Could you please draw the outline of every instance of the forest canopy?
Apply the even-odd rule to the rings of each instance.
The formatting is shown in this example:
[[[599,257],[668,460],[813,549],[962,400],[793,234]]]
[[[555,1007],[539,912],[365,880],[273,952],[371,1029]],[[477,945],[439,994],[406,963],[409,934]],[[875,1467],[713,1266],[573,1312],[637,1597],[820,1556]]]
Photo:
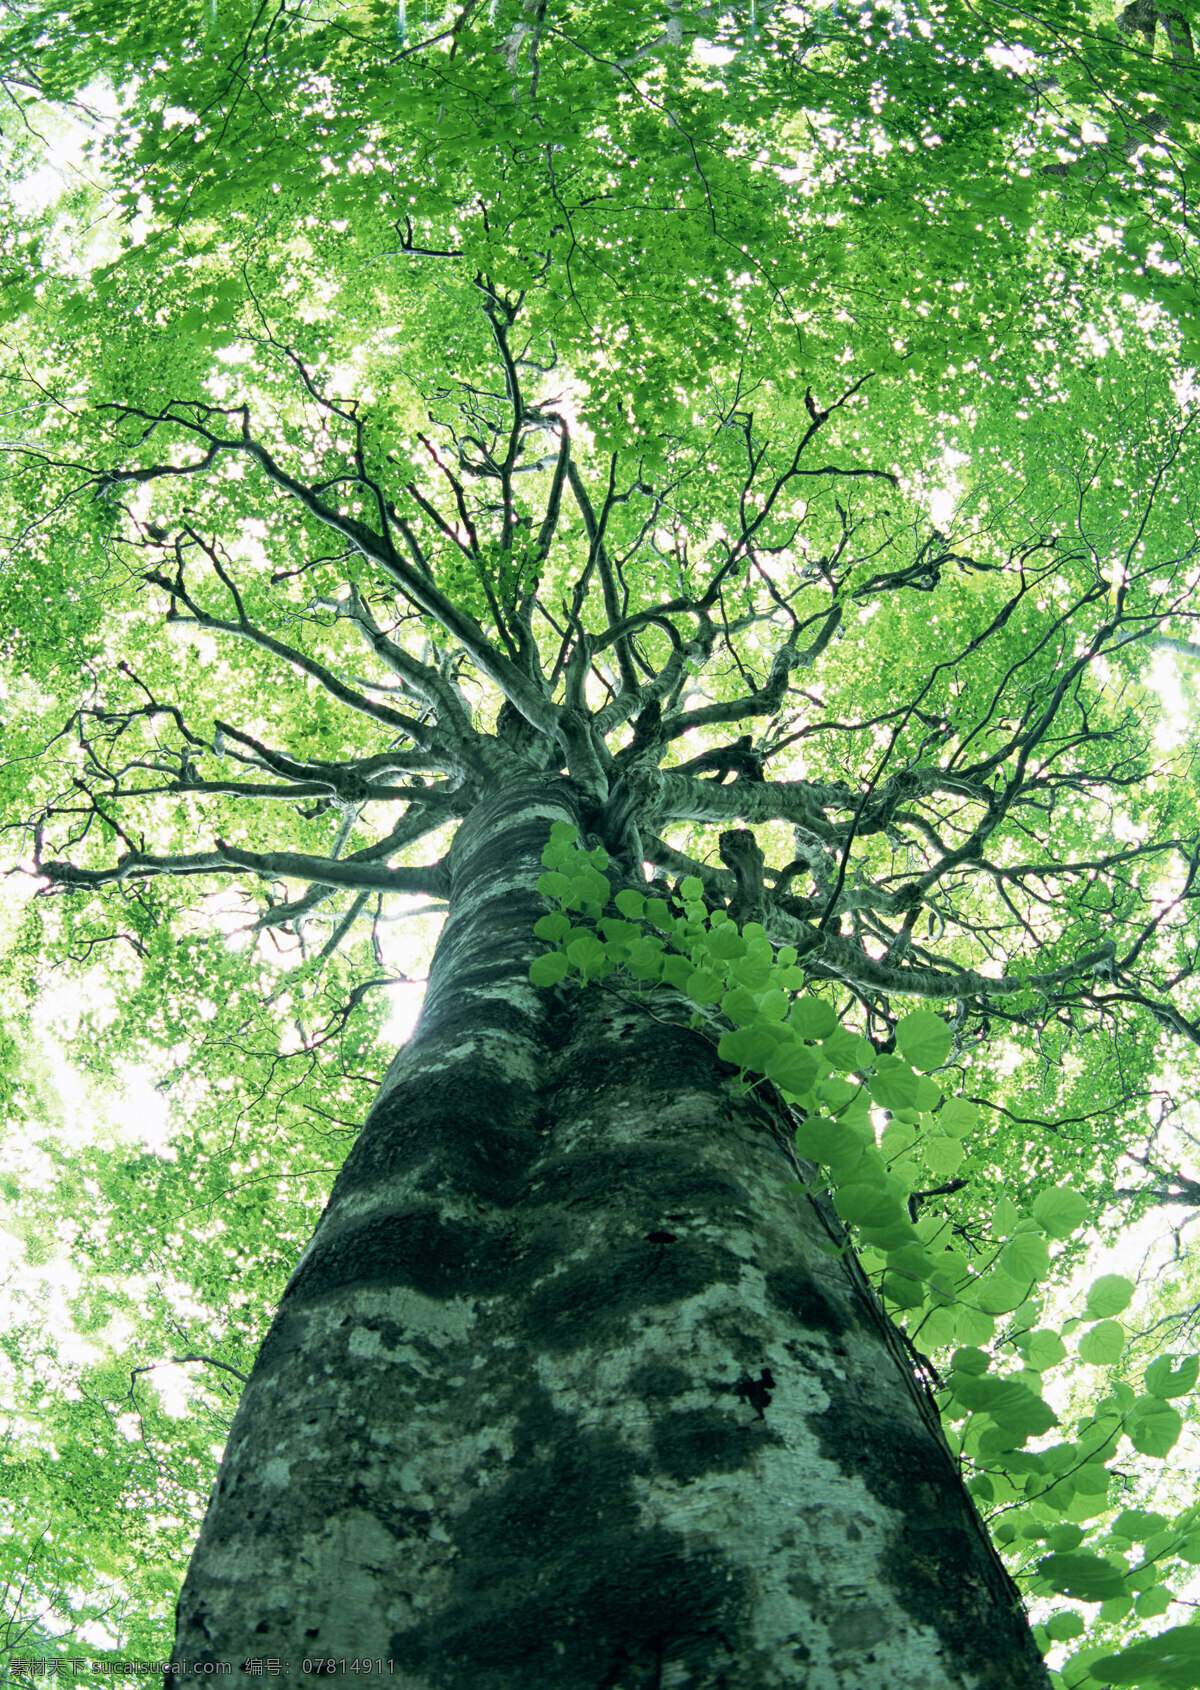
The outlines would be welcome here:
[[[567,772],[587,800],[584,830],[551,853],[539,989],[675,989],[726,1060],[795,1108],[807,1162],[832,1166],[813,1092],[815,1040],[839,1074],[870,1073],[887,1214],[841,1209],[917,1356],[1068,1686],[1197,1684],[1187,1592],[1199,1524],[1190,1495],[1115,1452],[1121,1429],[1151,1462],[1177,1446],[1188,1350],[1194,1291],[1186,1256],[1120,1326],[1122,1292],[1097,1280],[1066,1369],[1030,1301],[1033,1280],[1061,1284],[1131,1217],[1186,1194],[1200,1009],[1196,996],[1197,357],[1195,51],[1182,11],[921,4],[867,7],[246,6],[4,8],[0,340],[6,942],[3,1221],[8,1236],[5,1650],[10,1657],[156,1658],[237,1397],[280,1293],[381,1080],[446,906],[451,840],[486,788],[517,766]],[[957,1328],[946,1305],[994,1262],[1021,1294]],[[989,1364],[1023,1436],[979,1444]],[[948,1291],[918,1265],[941,1227],[963,1275]],[[761,1023],[791,1015],[790,1068]],[[1094,1679],[1088,1666],[1127,1646],[1150,1650]]]

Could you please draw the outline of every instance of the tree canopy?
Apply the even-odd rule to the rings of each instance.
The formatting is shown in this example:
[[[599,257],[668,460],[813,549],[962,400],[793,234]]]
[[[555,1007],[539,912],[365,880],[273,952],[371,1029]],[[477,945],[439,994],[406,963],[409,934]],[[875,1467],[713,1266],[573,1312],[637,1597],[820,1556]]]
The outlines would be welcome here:
[[[1097,1281],[1070,1364],[1087,1384],[1080,1426],[1053,1445],[1040,1377],[1068,1352],[1031,1303],[1033,1282],[1070,1270],[1142,1146],[1192,1099],[1200,832],[1191,770],[1197,576],[1194,245],[1185,185],[1195,162],[1193,38],[1184,15],[1137,5],[1107,22],[1081,6],[832,8],[244,7],[10,8],[4,24],[8,217],[3,238],[5,824],[23,898],[9,926],[7,1214],[41,1280],[14,1271],[7,1354],[18,1417],[8,1450],[10,1654],[155,1654],[239,1381],[383,1068],[387,992],[423,964],[396,916],[424,931],[445,903],[448,843],[484,788],[516,766],[567,770],[588,801],[587,837],[553,844],[539,985],[682,992],[724,1061],[776,1085],[935,1388],[995,1530],[1033,1594],[1065,1596],[1046,1639],[1077,1650],[1063,1682],[1087,1690],[1089,1663],[1157,1627],[1195,1559],[1195,1510],[1140,1510],[1150,1480],[1111,1467],[1122,1431],[1151,1459],[1173,1448],[1194,1370],[1126,1346],[1121,1285]],[[1193,1627],[1178,1628],[1106,1682],[1191,1685]],[[138,1135],[123,1089],[151,1074],[169,1124]],[[55,1024],[88,1088],[76,1107],[52,1073]],[[85,149],[63,192],[46,190],[54,150],[73,134]],[[186,1408],[152,1382],[188,1368]]]

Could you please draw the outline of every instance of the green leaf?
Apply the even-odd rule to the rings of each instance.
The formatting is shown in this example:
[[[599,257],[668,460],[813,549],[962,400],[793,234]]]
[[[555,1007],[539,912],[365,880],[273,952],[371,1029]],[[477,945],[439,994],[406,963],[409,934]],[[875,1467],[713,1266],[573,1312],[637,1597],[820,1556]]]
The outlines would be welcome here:
[[[922,1316],[920,1337],[922,1343],[935,1352],[952,1344],[958,1336],[958,1322],[959,1308],[952,1303],[934,1308]]]
[[[836,1015],[832,1006],[825,1000],[812,996],[798,998],[792,1006],[789,1016],[789,1023],[802,1038],[828,1040],[838,1027]],[[856,1040],[857,1045],[866,1041]],[[854,1035],[845,1035],[848,1039]],[[835,1067],[840,1065],[835,1061]]]
[[[893,1251],[906,1245],[918,1242],[916,1233],[903,1208],[898,1207],[895,1218],[886,1226],[863,1226],[860,1230],[862,1244],[887,1252]],[[869,1172],[870,1154],[864,1154],[857,1168],[851,1168],[849,1172],[857,1176],[864,1170]],[[829,1165],[831,1174],[835,1178],[839,1177],[835,1159],[831,1158]]]
[[[1102,1276],[1093,1282],[1089,1290],[1084,1314],[1093,1318],[1106,1318],[1120,1313],[1130,1304],[1135,1288],[1129,1280],[1120,1275],[1111,1274]]]
[[[1022,1393],[1029,1395],[1025,1388],[992,1374],[968,1370],[959,1375],[956,1371],[951,1380],[951,1388],[956,1399],[970,1412],[981,1412],[990,1410],[996,1403],[1006,1400],[1019,1400]]]
[[[865,1129],[870,1124],[870,1100],[865,1088],[859,1083],[836,1076],[830,1076],[821,1082],[818,1089],[821,1097],[829,1110],[843,1119],[853,1116]]]
[[[886,1127],[882,1135],[880,1143],[881,1153],[888,1159],[899,1156],[913,1144],[917,1136],[916,1130],[909,1124],[893,1118]]]
[[[1043,1235],[1030,1232],[1019,1232],[1012,1237],[1000,1252],[999,1263],[1001,1270],[1018,1282],[1036,1282],[1041,1280],[1049,1270],[1049,1251]]]
[[[726,923],[710,929],[706,942],[706,948],[710,957],[717,961],[728,961],[745,953],[746,941],[732,924]]]
[[[686,985],[686,991],[693,1001],[700,1004],[715,1003],[721,998],[724,988],[723,981],[711,971],[696,969],[689,975]]]
[[[563,979],[570,971],[570,964],[567,958],[562,952],[554,951],[545,954],[535,959],[530,966],[529,977],[534,986],[548,987]]]
[[[896,1058],[879,1055],[876,1059],[876,1071],[867,1084],[872,1098],[883,1108],[893,1110],[908,1108],[915,1103],[917,1094],[917,1076],[909,1065]]]
[[[548,871],[540,876],[536,884],[537,890],[543,897],[560,902],[565,902],[571,895],[572,883],[564,873],[557,871]]]
[[[988,1372],[992,1360],[987,1352],[974,1347],[964,1346],[955,1350],[951,1359],[953,1371],[976,1376],[981,1376]]]
[[[1066,1346],[1058,1333],[1048,1329],[1039,1329],[1031,1332],[1019,1341],[1030,1367],[1040,1372],[1060,1363],[1065,1359],[1067,1352]]]
[[[978,1108],[964,1098],[949,1098],[935,1116],[936,1126],[945,1134],[954,1138],[962,1139],[975,1128],[978,1122]]]
[[[848,1183],[852,1178],[865,1173],[875,1148],[857,1132],[843,1126],[834,1140],[825,1159],[826,1166],[837,1183]]]
[[[772,960],[768,946],[760,950],[748,949],[747,954],[736,958],[729,964],[729,977],[736,983],[756,992],[763,990],[769,983],[772,973]]]
[[[925,1287],[920,1281],[907,1274],[886,1273],[881,1286],[883,1296],[900,1309],[913,1309],[922,1307],[925,1301]]]
[[[964,1302],[957,1308],[955,1324],[957,1336],[967,1345],[980,1345],[991,1341],[995,1332],[995,1318],[987,1312]]]
[[[892,1249],[887,1256],[887,1266],[890,1271],[904,1272],[927,1280],[933,1273],[937,1266],[936,1258],[921,1243],[917,1242]]]
[[[920,1152],[930,1172],[939,1179],[945,1179],[955,1174],[963,1159],[963,1146],[954,1139],[942,1137],[934,1137],[926,1140],[920,1148]]]
[[[683,879],[680,889],[684,901],[696,901],[702,899],[704,891],[703,881],[697,876],[688,876]]]
[[[1032,1215],[1051,1237],[1065,1240],[1085,1224],[1091,1212],[1085,1198],[1067,1187],[1050,1187],[1037,1195],[1032,1204]]]
[[[1044,1433],[1057,1422],[1054,1413],[1040,1397],[1019,1381],[956,1371],[951,1380],[953,1401],[966,1411],[985,1414],[999,1434],[993,1447],[1004,1448],[1009,1438],[1020,1441]]]
[[[1116,1516],[1110,1528],[1113,1534],[1126,1538],[1133,1542],[1144,1542],[1153,1534],[1162,1530],[1167,1524],[1165,1517],[1159,1514],[1137,1509],[1126,1509]]]
[[[1188,1394],[1194,1387],[1200,1374],[1200,1356],[1193,1354],[1184,1357],[1177,1367],[1173,1369],[1174,1355],[1165,1355],[1157,1357],[1146,1370],[1144,1377],[1145,1390],[1159,1398],[1172,1398]]]
[[[1126,1418],[1125,1431],[1135,1449],[1144,1454],[1156,1457],[1164,1456],[1175,1446],[1182,1429],[1182,1419],[1178,1412],[1165,1401],[1155,1396],[1145,1396],[1138,1399]]]
[[[996,1204],[992,1215],[992,1230],[994,1235],[1002,1237],[1016,1230],[1020,1217],[1018,1209],[1007,1196],[1002,1196]]]
[[[1101,1657],[1091,1663],[1096,1674],[1108,1684],[1121,1690],[1195,1690],[1200,1684],[1200,1627],[1181,1626],[1169,1629],[1118,1653]]]
[[[1092,1365],[1111,1365],[1117,1363],[1124,1351],[1127,1336],[1122,1325],[1117,1320],[1105,1320],[1092,1327],[1080,1340],[1078,1351],[1081,1360]]]
[[[723,1034],[717,1046],[718,1058],[742,1068],[762,1072],[775,1047],[776,1041],[772,1035],[760,1028],[743,1028]]]
[[[1085,1552],[1051,1554],[1038,1563],[1037,1572],[1053,1591],[1086,1602],[1099,1602],[1125,1594],[1125,1569],[1102,1557]]]
[[[936,1109],[941,1105],[943,1095],[939,1086],[926,1074],[918,1076],[916,1108],[923,1112],[928,1113]]]
[[[612,954],[618,954],[642,936],[638,925],[606,916],[600,921],[599,926]]]
[[[802,1096],[811,1090],[817,1079],[819,1071],[815,1057],[809,1048],[792,1043],[782,1043],[774,1049],[767,1061],[765,1070],[769,1078],[783,1090],[796,1096]]]
[[[843,1073],[859,1073],[875,1054],[868,1040],[838,1026],[832,1033],[822,1036],[821,1051],[836,1071]],[[798,1027],[803,1033],[803,1022],[797,1022]]]
[[[1028,1283],[1014,1280],[1004,1273],[994,1269],[972,1281],[966,1293],[972,1302],[986,1312],[994,1315],[1014,1311],[1025,1299],[1028,1292]]]
[[[601,964],[605,957],[605,948],[592,932],[584,932],[566,945],[566,956],[571,964],[582,971],[591,971]]]
[[[577,878],[576,889],[583,900],[593,903],[601,910],[609,903],[611,890],[610,881],[606,876],[590,868]]]
[[[1156,1587],[1161,1577],[1162,1569],[1158,1564],[1158,1556],[1166,1546],[1157,1538],[1153,1538],[1145,1547],[1146,1560],[1131,1570],[1127,1578],[1127,1587],[1136,1594],[1142,1594]]]
[[[1174,1601],[1173,1592],[1166,1586],[1158,1584],[1143,1592],[1137,1597],[1134,1606],[1139,1619],[1156,1618],[1167,1612]]]
[[[902,1017],[896,1025],[896,1042],[899,1053],[912,1067],[926,1072],[939,1067],[946,1061],[952,1042],[952,1029],[942,1018],[929,1010],[916,1010]]]
[[[630,947],[623,961],[623,966],[635,979],[645,982],[661,979],[665,960],[662,948],[662,941],[645,936]]]
[[[1088,1496],[1106,1496],[1111,1482],[1111,1476],[1102,1461],[1091,1461],[1073,1469],[1070,1475],[1070,1481],[1079,1495]]]
[[[1068,1610],[1059,1612],[1051,1616],[1043,1623],[1050,1638],[1055,1641],[1068,1641],[1082,1635],[1086,1628],[1083,1618],[1077,1612]]]
[[[758,1020],[758,1005],[757,996],[744,987],[737,987],[722,998],[720,1007],[723,1014],[740,1025],[751,1025]]]
[[[795,1130],[795,1143],[797,1154],[804,1159],[825,1163],[829,1152],[845,1131],[838,1123],[826,1117],[811,1115],[804,1118]]]
[[[538,918],[533,930],[536,937],[555,943],[566,935],[571,925],[569,918],[563,912],[553,912]]]
[[[1004,1448],[1009,1438],[1023,1442],[1028,1438],[1041,1436],[1057,1424],[1057,1417],[1049,1405],[1035,1393],[1014,1384],[1014,1389],[1023,1390],[1021,1398],[1009,1397],[985,1411],[1006,1436],[1000,1447]]]
[[[639,920],[644,916],[646,903],[646,899],[644,895],[631,889],[623,889],[617,893],[614,901],[616,907],[622,915],[631,920]]]
[[[838,1213],[847,1224],[878,1227],[884,1227],[903,1217],[903,1211],[897,1199],[870,1185],[849,1184],[834,1192],[833,1201]]]

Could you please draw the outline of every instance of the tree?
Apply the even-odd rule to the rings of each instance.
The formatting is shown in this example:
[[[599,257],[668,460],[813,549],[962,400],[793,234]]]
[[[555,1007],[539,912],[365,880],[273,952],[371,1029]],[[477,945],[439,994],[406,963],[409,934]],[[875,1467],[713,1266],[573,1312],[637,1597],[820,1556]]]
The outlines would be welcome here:
[[[247,970],[186,930],[213,884],[261,887],[257,929],[292,941],[300,1039],[313,1058],[387,976],[337,953],[357,928],[377,943],[385,896],[447,906],[421,1026],[395,1063],[288,1290],[247,1389],[181,1610],[180,1658],[387,1656],[414,1682],[759,1681],[1045,1683],[1015,1592],[961,1486],[959,1455],[1055,1511],[1081,1468],[1106,1475],[1122,1429],[1156,1455],[1172,1384],[1089,1420],[1056,1468],[1023,1447],[1054,1424],[1030,1383],[1047,1348],[1029,1294],[1072,1219],[1063,1179],[1110,1181],[1121,1144],[1091,1117],[996,1160],[994,1128],[1040,1061],[1056,1069],[1055,1106],[1103,1086],[1123,1125],[1154,1081],[1166,1032],[1193,1045],[1191,910],[1198,830],[1180,757],[1155,742],[1150,663],[1163,638],[1189,652],[1195,570],[1190,413],[1132,343],[1126,373],[1050,370],[1042,403],[1071,400],[1071,431],[1011,427],[975,431],[973,504],[943,533],[913,493],[941,446],[936,429],[899,430],[904,382],[763,380],[741,308],[700,313],[725,335],[705,377],[664,403],[654,383],[686,360],[666,313],[641,312],[611,395],[594,393],[615,346],[618,289],[584,294],[613,332],[589,364],[552,264],[525,289],[410,225],[390,293],[419,350],[402,397],[380,317],[308,326],[275,267],[231,283],[199,252],[202,288],[247,364],[184,363],[126,309],[145,252],[128,254],[89,301],[53,300],[12,361],[27,402],[54,337],[81,336],[99,381],[138,384],[85,415],[56,378],[10,455],[35,589],[63,582],[25,648],[42,694],[19,694],[11,727],[32,854],[68,954],[111,957],[125,1041],[185,975],[201,983],[200,1011],[232,1044]],[[1106,1577],[1072,1559],[1033,1532],[1041,1588],[1094,1596]],[[944,1405],[957,1429],[941,1432],[924,1352],[960,1342]],[[499,270],[530,244],[514,213],[491,249]],[[75,691],[65,733],[44,747],[45,700]],[[320,1070],[307,1095],[344,1120],[353,1074],[322,1100]],[[330,979],[329,1025],[314,1034],[306,999]],[[144,362],[134,378],[108,375],[138,337]],[[1086,425],[1102,414],[1118,444],[1107,459]],[[164,333],[200,308],[171,295]],[[995,1220],[1007,1184],[1025,1211]],[[877,1149],[868,1105],[892,1115]],[[887,1324],[866,1274],[904,1325]]]
[[[851,1154],[848,1208],[893,1275],[920,1235],[901,1218],[895,1180],[861,1172],[865,1093],[832,1072],[869,1074],[877,1102],[928,1105],[895,1045],[935,1068],[1014,1021],[1043,1039],[1138,1012],[1196,1038],[1170,990],[1189,939],[1160,907],[1160,860],[1184,863],[1174,910],[1186,913],[1196,858],[1176,830],[1185,805],[1123,695],[1165,626],[1187,631],[1193,557],[1131,541],[1102,577],[1088,523],[1000,551],[982,530],[971,552],[900,525],[894,471],[854,460],[837,431],[862,389],[824,408],[808,393],[800,438],[775,446],[732,395],[700,451],[678,442],[665,486],[609,469],[594,498],[513,297],[476,285],[497,375],[461,384],[441,438],[425,435],[432,480],[390,487],[354,403],[330,398],[289,350],[308,425],[288,455],[320,472],[302,481],[245,405],[115,406],[108,463],[87,473],[93,492],[126,510],[135,568],[171,626],[248,646],[256,661],[203,724],[123,662],[75,712],[69,777],[34,820],[35,872],[64,892],[218,874],[285,884],[261,920],[339,935],[383,893],[414,893],[449,905],[419,1031],[395,1062],[255,1365],[180,1613],[183,1658],[385,1652],[415,1678],[533,1672],[549,1683],[664,1670],[804,1672],[836,1655],[852,1681],[883,1664],[901,1680],[999,1660],[1004,1682],[1040,1682],[1040,1669],[903,1348],[882,1321],[827,1202],[788,1193],[790,1132],[834,1171]],[[540,989],[528,980],[545,895],[599,914],[622,886],[636,903],[603,932],[623,966],[617,991]],[[554,822],[587,840],[581,895],[541,858]],[[1142,538],[1188,438],[1181,420],[1131,521]],[[611,978],[599,938],[554,918],[563,960]],[[857,1532],[877,1545],[868,1601],[838,1605]],[[1137,790],[1143,841],[1106,840],[1103,819],[1118,789]],[[795,1539],[797,1497],[824,1475],[830,1488],[812,1544]],[[277,664],[311,683],[298,742],[280,744],[293,713],[290,688],[266,682]],[[661,768],[697,730],[758,729]],[[792,1535],[807,1571],[787,1598],[769,1596]],[[742,1089],[723,1056],[776,1077],[775,1101]],[[916,1332],[948,1298],[919,1268]],[[215,799],[243,818],[211,839],[200,807]],[[733,1516],[754,1528],[749,1563],[726,1555]],[[1096,847],[1084,860],[1055,814],[1066,805]],[[1045,928],[1037,910],[1052,886],[1080,883]],[[504,700],[490,732],[477,719],[487,684]],[[412,850],[457,822],[449,851]],[[695,825],[721,827],[718,868]],[[642,907],[645,861],[666,877]],[[711,1007],[699,1026],[670,988]],[[967,608],[930,622],[939,593]],[[759,1023],[789,1014],[774,1045]],[[734,969],[724,983],[698,945]],[[914,614],[937,651],[915,647]],[[781,943],[784,988],[767,973]],[[497,1531],[513,1552],[497,1574]]]

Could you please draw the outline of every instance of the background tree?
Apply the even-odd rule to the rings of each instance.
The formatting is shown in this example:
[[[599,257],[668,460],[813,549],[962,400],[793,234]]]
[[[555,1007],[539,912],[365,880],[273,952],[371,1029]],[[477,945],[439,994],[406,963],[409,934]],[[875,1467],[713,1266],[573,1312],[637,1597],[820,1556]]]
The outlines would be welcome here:
[[[510,54],[473,53],[471,81],[449,87],[441,61],[396,96],[394,46],[311,19],[263,63],[297,74],[285,120],[236,133],[240,206],[225,198],[230,171],[189,172],[187,205],[166,188],[182,90],[149,77],[133,92],[140,155],[111,148],[111,178],[152,194],[134,246],[90,286],[51,277],[9,332],[13,402],[10,776],[42,868],[61,888],[116,884],[120,915],[76,897],[38,907],[23,956],[45,946],[90,968],[97,1074],[151,1054],[188,1112],[176,1162],[105,1152],[69,1173],[126,1199],[80,1227],[73,1248],[142,1276],[176,1355],[209,1379],[212,1404],[169,1483],[181,1514],[205,1488],[201,1458],[308,1223],[291,1194],[321,1188],[364,1112],[379,992],[387,986],[383,893],[454,905],[456,825],[502,854],[493,802],[569,771],[568,819],[611,854],[611,891],[643,885],[643,861],[680,890],[688,942],[617,957],[577,919],[560,962],[688,990],[702,929],[721,908],[796,952],[780,991],[817,990],[859,1042],[829,1046],[851,1074],[884,1064],[908,1000],[934,1003],[989,1117],[1035,1129],[1029,1146],[953,1113],[968,1143],[928,1122],[921,1142],[888,1141],[886,1201],[967,1179],[933,1223],[969,1229],[998,1187],[1110,1181],[1121,1138],[1158,1080],[1163,1019],[1190,1039],[1188,913],[1195,825],[1178,752],[1155,743],[1151,653],[1163,633],[1186,647],[1193,580],[1187,425],[1152,338],[1106,293],[1078,286],[994,337],[1018,249],[1037,290],[1063,249],[1000,225],[1004,264],[964,221],[933,294],[905,291],[835,225],[822,236],[820,316],[798,342],[791,297],[811,283],[816,230],[754,153],[725,147],[716,121],[779,61],[763,51],[682,79],[706,145],[644,80],[581,74],[588,52],[541,52],[537,88],[516,104]],[[720,1010],[666,1000],[666,1029],[567,988],[562,1020],[527,986],[541,842],[523,838],[525,932],[487,930],[478,1028],[556,1059],[568,1128],[571,1057],[638,1027],[675,1092],[703,1066],[692,1108],[761,1120],[719,1064]],[[25,1446],[21,1465],[96,1522],[76,1474],[115,1470],[162,1504],[167,1427],[139,1376],[111,1367],[81,1405],[54,1404],[56,1440],[75,1465],[56,1484]],[[659,1452],[683,1474],[745,1454],[719,1441],[731,1404],[765,1434],[781,1368],[725,1349],[716,1404],[686,1404]],[[967,315],[986,357],[832,377],[835,355],[893,354],[901,317],[956,303],[971,242]],[[656,1177],[652,1198],[618,1192],[586,1237],[605,1283],[626,1233],[673,1286],[681,1239]],[[566,251],[557,256],[530,134],[545,125],[551,62],[582,118],[563,141],[575,169]],[[923,1260],[892,1263],[903,1218],[877,1225],[864,1262],[895,1294],[930,1285],[904,1319],[920,1347],[964,1336]],[[262,956],[203,939],[214,886],[261,887],[251,919],[295,967],[270,975]],[[782,1158],[757,1175],[758,1232],[793,1265],[802,1253]],[[970,446],[971,509],[935,533],[920,500],[952,443]],[[819,92],[867,108],[845,60],[878,47],[861,23],[814,54]],[[145,1518],[110,1526],[119,1558],[149,1551],[180,1528]],[[379,181],[389,171],[423,183],[410,221],[380,215]],[[625,193],[599,193],[619,119],[631,137]],[[839,213],[874,230],[860,146]],[[757,1000],[733,1059],[753,1071],[770,1059]],[[899,1648],[895,1618],[857,1614],[860,1649]],[[1009,1420],[967,1428],[968,1455],[989,1429],[1013,1440],[1034,1409],[1010,1395]],[[435,1165],[444,1189],[479,1200],[480,1169]],[[363,76],[390,101],[369,144],[362,128]],[[1052,1467],[1036,1475],[1042,1510],[1076,1505]],[[462,1030],[434,1002],[414,1054]],[[807,1009],[794,1023],[792,1081],[808,1073]],[[310,177],[315,124],[332,147],[325,187]],[[893,1416],[923,1416],[893,1360]],[[1088,333],[1095,367],[1065,368],[1060,349]],[[945,408],[960,388],[981,398],[1000,388],[972,419]],[[1067,1440],[1066,1469],[1097,1471],[1093,1448]],[[460,125],[432,155],[433,102]],[[46,226],[42,256],[95,198]],[[120,1406],[140,1419],[132,1455],[121,1452]],[[953,1310],[994,1316],[955,1279]],[[1054,181],[1038,211],[1078,213]],[[265,993],[289,1026],[267,1032],[257,1008]],[[783,1089],[806,1112],[817,1072]],[[480,162],[479,112],[502,138]],[[567,1579],[569,1556],[552,1534],[542,1548]],[[978,1576],[1005,1600],[998,1573],[981,1549]],[[667,1646],[643,1614],[645,1662]],[[821,1598],[791,1592],[819,1633]],[[1001,107],[1025,137],[1029,102]],[[70,727],[43,755],[47,716]],[[140,310],[151,272],[158,323]],[[863,1308],[853,1273],[836,1294]]]

